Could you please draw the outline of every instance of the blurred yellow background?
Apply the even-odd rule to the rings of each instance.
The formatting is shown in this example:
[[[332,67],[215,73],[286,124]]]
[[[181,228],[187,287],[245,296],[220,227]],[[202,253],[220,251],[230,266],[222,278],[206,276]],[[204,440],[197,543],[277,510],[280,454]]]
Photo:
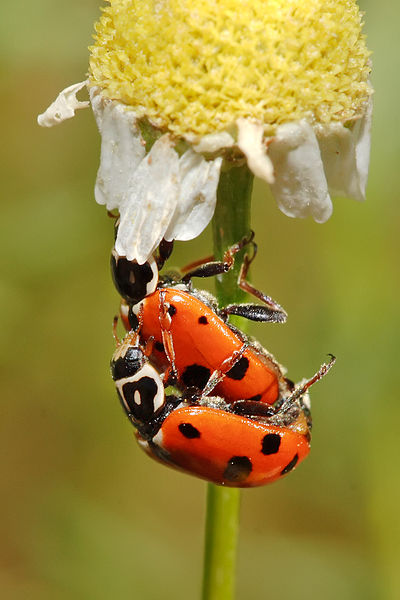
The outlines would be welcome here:
[[[43,111],[63,87],[85,78],[88,44],[99,8],[97,0],[15,2],[2,5],[0,22],[2,142],[1,146],[2,192],[0,301],[2,393],[1,397],[0,596],[6,600],[137,599],[198,599],[201,580],[205,484],[151,462],[135,445],[132,428],[121,411],[109,373],[109,360],[113,350],[111,323],[119,302],[111,282],[108,263],[113,234],[112,222],[92,198],[99,153],[99,136],[89,109],[52,131],[38,128],[35,115]],[[254,325],[251,332],[285,364],[292,380],[311,375],[332,351],[338,362],[327,378],[312,390],[314,426],[312,452],[307,461],[287,478],[268,487],[243,491],[238,569],[238,599],[260,598],[345,600],[400,599],[399,538],[399,292],[399,76],[400,67],[398,35],[400,5],[393,0],[363,0],[369,44],[374,53],[375,114],[368,198],[365,204],[337,198],[332,219],[324,225],[284,217],[260,183],[256,183],[252,217],[260,252],[253,270],[253,282],[283,304],[290,316],[287,325]],[[210,252],[210,235],[208,231],[192,243],[178,245],[170,264],[180,265]]]

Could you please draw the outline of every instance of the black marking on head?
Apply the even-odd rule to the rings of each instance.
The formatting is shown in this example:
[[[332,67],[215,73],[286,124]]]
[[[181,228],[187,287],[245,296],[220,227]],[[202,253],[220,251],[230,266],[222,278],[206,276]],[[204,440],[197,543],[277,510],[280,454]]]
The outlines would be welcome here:
[[[236,380],[242,380],[247,372],[249,366],[249,362],[248,357],[242,356],[230,370],[225,374],[228,378]]]
[[[228,462],[225,470],[223,476],[223,478],[229,481],[236,482],[243,482],[250,474],[252,470],[252,464],[250,459],[246,456],[233,456]]]
[[[155,349],[160,352],[164,352],[164,346],[162,342],[156,341],[155,340],[154,347]]]
[[[187,367],[183,373],[181,378],[186,387],[194,387],[199,389],[203,389],[207,382],[210,377],[211,373],[210,369],[204,366],[196,364],[192,364]]]
[[[284,475],[290,472],[296,465],[298,461],[299,457],[297,453],[296,453],[292,460],[291,460],[281,472],[281,473],[279,474]]]
[[[134,305],[141,301],[148,293],[148,285],[154,277],[154,273],[149,262],[140,265],[135,261],[130,261],[123,257],[118,257],[117,261],[112,253],[111,258],[111,268],[113,280],[118,292],[128,303]]]
[[[177,310],[175,306],[171,304],[170,305],[167,312],[168,312],[168,313],[171,317],[176,314]]]
[[[114,381],[117,380],[135,375],[142,366],[143,364],[143,354],[139,347],[129,347],[126,352],[124,356],[120,356],[116,361],[111,361],[111,370]]]
[[[262,396],[261,394],[258,394],[251,397],[246,400],[253,401],[257,402],[261,400]]]
[[[131,415],[138,421],[147,422],[154,414],[154,402],[158,389],[157,383],[151,377],[145,376],[134,382],[126,382],[122,387],[122,395]],[[135,396],[141,402],[139,403],[135,403]]]
[[[208,323],[207,317],[205,316],[200,316],[198,320],[198,321],[199,324],[203,324],[207,325]]]
[[[263,437],[261,447],[261,451],[264,455],[268,455],[275,454],[278,452],[281,442],[281,438],[279,434],[268,434]]]
[[[179,431],[181,432],[183,436],[189,439],[193,439],[200,438],[200,434],[201,435],[199,430],[189,423],[183,423],[178,426]]]

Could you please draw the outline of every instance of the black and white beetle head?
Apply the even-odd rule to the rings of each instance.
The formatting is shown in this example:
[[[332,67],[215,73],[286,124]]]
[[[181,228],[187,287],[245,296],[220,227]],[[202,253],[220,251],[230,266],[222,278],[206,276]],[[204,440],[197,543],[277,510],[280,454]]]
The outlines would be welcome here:
[[[159,277],[157,264],[154,258],[150,257],[144,264],[138,264],[135,260],[130,261],[124,256],[119,256],[114,248],[111,255],[111,267],[112,277],[116,288],[119,293],[129,305],[134,305],[140,302],[148,295],[154,292],[157,286]]]
[[[130,419],[139,426],[147,424],[165,404],[165,395],[163,382],[158,372],[149,362],[138,342],[138,335],[132,331],[127,334],[122,342],[117,348],[111,361],[111,371],[122,406]]]

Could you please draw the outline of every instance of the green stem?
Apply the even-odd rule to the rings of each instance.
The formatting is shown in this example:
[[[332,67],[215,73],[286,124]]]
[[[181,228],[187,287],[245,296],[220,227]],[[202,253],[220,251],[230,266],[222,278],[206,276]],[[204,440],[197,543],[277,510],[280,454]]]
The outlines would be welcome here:
[[[219,487],[208,483],[203,586],[203,600],[234,600],[236,559],[239,523],[240,489]],[[222,258],[225,250],[248,234],[250,227],[250,204],[253,176],[246,165],[238,167],[232,167],[222,172],[217,193],[217,205],[213,221],[214,247],[215,258]],[[246,295],[236,285],[241,262],[239,253],[232,270],[218,279],[216,285],[217,297],[221,306],[231,303],[243,301]]]

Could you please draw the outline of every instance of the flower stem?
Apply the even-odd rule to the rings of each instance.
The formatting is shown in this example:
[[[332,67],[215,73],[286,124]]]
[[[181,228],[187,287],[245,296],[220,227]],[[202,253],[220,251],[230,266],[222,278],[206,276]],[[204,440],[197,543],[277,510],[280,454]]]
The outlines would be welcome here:
[[[203,600],[234,600],[236,558],[239,522],[240,490],[235,488],[229,488],[208,484],[203,585]],[[213,221],[214,254],[217,259],[222,258],[225,250],[248,234],[250,229],[250,203],[253,180],[253,176],[246,165],[231,167],[221,173],[217,194],[217,205]],[[216,286],[217,297],[221,306],[244,300],[246,294],[236,285],[241,263],[240,254],[236,258],[235,265],[228,273],[217,279]]]

